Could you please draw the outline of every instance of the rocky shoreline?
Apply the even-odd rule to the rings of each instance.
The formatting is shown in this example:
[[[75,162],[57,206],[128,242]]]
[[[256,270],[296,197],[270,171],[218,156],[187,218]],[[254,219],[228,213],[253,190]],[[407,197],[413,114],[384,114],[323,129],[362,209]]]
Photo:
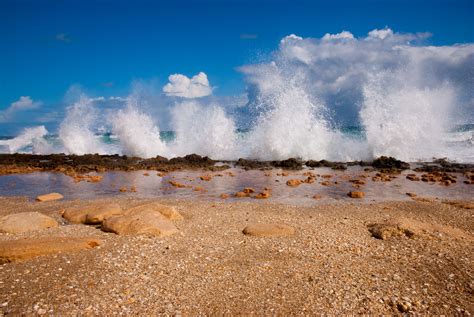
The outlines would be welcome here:
[[[241,159],[234,161],[217,161],[210,158],[192,154],[186,156],[169,159],[158,156],[154,158],[144,159],[137,157],[132,157],[116,155],[101,155],[97,154],[77,155],[54,154],[46,155],[20,154],[0,154],[0,175],[35,172],[40,171],[53,171],[68,174],[74,173],[83,174],[93,172],[120,171],[151,170],[166,172],[181,170],[193,170],[198,169],[210,171],[218,171],[227,169],[233,166],[248,170],[257,169],[263,170],[267,169],[278,168],[289,170],[299,170],[305,168],[327,167],[336,170],[345,170],[349,166],[359,166],[376,169],[386,173],[396,173],[413,167],[416,172],[456,172],[461,173],[474,172],[474,164],[463,164],[455,163],[442,159],[431,162],[409,164],[391,157],[381,157],[369,162],[362,161],[346,162],[332,162],[324,160],[318,161],[311,160],[305,161],[295,158],[277,161],[264,161]]]
[[[277,315],[319,314],[418,315],[448,315],[469,316],[474,312],[472,271],[474,230],[471,204],[449,203],[421,200],[367,204],[352,203],[321,205],[308,208],[281,204],[241,202],[199,202],[192,200],[150,200],[121,198],[92,200],[31,202],[23,198],[0,198],[0,263],[0,301],[0,315]]]

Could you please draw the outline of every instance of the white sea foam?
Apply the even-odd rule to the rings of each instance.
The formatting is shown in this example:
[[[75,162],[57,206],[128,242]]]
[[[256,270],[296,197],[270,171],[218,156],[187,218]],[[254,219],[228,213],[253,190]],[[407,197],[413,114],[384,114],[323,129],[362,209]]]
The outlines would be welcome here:
[[[37,126],[39,127],[26,128],[16,137],[12,139],[8,140],[0,140],[0,146],[4,148],[3,152],[11,153],[15,153],[20,152],[26,148],[31,147],[32,153],[37,154],[43,154],[44,152],[48,152],[49,149],[45,140],[44,139],[48,132],[44,126]]]

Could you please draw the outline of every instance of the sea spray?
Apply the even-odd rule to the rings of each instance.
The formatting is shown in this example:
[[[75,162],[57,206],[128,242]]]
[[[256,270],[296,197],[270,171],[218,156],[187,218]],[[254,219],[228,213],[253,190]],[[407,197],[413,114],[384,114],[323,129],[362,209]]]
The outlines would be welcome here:
[[[453,89],[447,84],[437,88],[417,88],[410,84],[404,73],[392,74],[391,80],[377,76],[373,76],[364,87],[364,101],[360,116],[366,132],[366,136],[372,156],[377,157],[383,155],[393,156],[406,161],[423,160],[430,160],[434,157],[442,157],[450,154],[443,139],[447,132],[451,118],[450,113],[451,107],[455,102]],[[399,82],[393,81],[395,77]]]
[[[123,154],[147,158],[153,157],[158,155],[163,156],[168,156],[168,152],[165,143],[160,140],[160,131],[158,127],[150,116],[138,110],[136,99],[130,97],[125,108],[125,109],[120,110],[109,118],[112,127],[112,131],[118,138],[121,145]]]
[[[31,152],[34,154],[43,154],[47,153],[51,150],[47,143],[44,139],[48,132],[44,126],[37,126],[39,127],[26,128],[16,137],[12,139],[8,140],[4,140],[0,141],[0,146],[5,147],[4,151],[10,153],[17,153],[26,150],[26,148],[31,148]]]
[[[473,127],[461,132],[452,130],[459,124],[472,123],[474,99],[472,84],[474,45],[430,46],[422,45],[427,34],[400,34],[388,29],[370,31],[366,37],[358,38],[346,31],[336,34],[327,34],[320,38],[304,38],[294,35],[283,38],[277,50],[270,55],[268,61],[239,68],[247,83],[247,104],[236,111],[220,97],[214,96],[182,102],[184,97],[148,94],[146,98],[137,98],[136,93],[127,98],[126,104],[118,103],[104,107],[111,100],[83,97],[67,110],[67,114],[59,129],[59,138],[64,147],[55,150],[73,154],[96,153],[114,153],[148,157],[159,155],[169,158],[194,153],[218,159],[250,158],[264,160],[274,160],[295,157],[318,160],[323,159],[339,161],[368,160],[381,155],[390,155],[405,160],[430,160],[434,157],[444,157],[461,162],[474,162]],[[99,121],[112,133],[113,147],[97,134]],[[174,139],[161,140],[159,125],[173,130]],[[100,120],[107,110],[111,111],[106,120]],[[241,123],[244,118],[246,125],[236,126],[235,122]],[[356,129],[345,129],[349,124]],[[16,145],[13,151],[21,151]]]
[[[178,103],[172,110],[172,127],[176,134],[176,139],[170,146],[171,151],[174,155],[183,156],[187,154],[194,153],[218,159],[232,159],[239,155],[236,146],[236,128],[232,119],[227,116],[222,108],[215,104],[207,105],[203,105],[195,101]]]
[[[59,129],[59,137],[64,147],[66,153],[81,155],[83,154],[92,153],[106,154],[98,140],[95,136],[93,130],[98,118],[98,112],[94,107],[93,100],[83,95],[82,95],[78,101],[68,108],[66,116]]]

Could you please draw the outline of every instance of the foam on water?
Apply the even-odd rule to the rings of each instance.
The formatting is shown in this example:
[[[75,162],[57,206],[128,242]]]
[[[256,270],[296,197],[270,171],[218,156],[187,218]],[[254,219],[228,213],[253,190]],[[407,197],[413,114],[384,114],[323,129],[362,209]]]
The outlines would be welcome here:
[[[384,155],[390,155],[406,161],[427,160],[444,157],[461,162],[474,162],[473,129],[451,132],[456,125],[470,123],[474,118],[472,80],[474,44],[439,47],[410,44],[424,39],[425,34],[398,34],[389,29],[370,31],[366,38],[356,38],[348,31],[337,34],[327,34],[319,39],[304,39],[295,35],[285,37],[268,62],[244,66],[239,70],[244,74],[248,87],[248,103],[244,107],[250,129],[246,133],[237,132],[237,119],[227,107],[214,99],[206,101],[172,99],[169,127],[176,134],[174,139],[162,141],[157,123],[164,119],[151,113],[164,113],[165,107],[161,105],[162,99],[151,105],[133,94],[129,96],[121,109],[108,113],[96,107],[94,99],[83,96],[69,108],[59,130],[60,146],[53,151],[77,154],[94,153],[114,153],[145,157],[164,156],[169,158],[194,153],[218,159],[237,159],[241,157],[264,160],[275,160],[297,157],[304,159],[348,161],[369,159]],[[16,152],[35,143],[32,151],[52,151],[39,142],[47,134],[42,127],[24,133],[13,140],[0,141],[4,148],[8,145],[8,152]],[[100,127],[113,133],[113,144],[105,144],[96,133]],[[361,128],[359,133],[348,133],[342,129],[350,118]]]
[[[48,132],[44,126],[37,126],[39,127],[26,128],[16,137],[12,139],[8,140],[0,140],[0,148],[3,147],[4,148],[3,152],[12,153],[16,153],[28,147],[31,147],[31,153],[38,154],[47,153],[49,150],[48,144],[44,138]]]

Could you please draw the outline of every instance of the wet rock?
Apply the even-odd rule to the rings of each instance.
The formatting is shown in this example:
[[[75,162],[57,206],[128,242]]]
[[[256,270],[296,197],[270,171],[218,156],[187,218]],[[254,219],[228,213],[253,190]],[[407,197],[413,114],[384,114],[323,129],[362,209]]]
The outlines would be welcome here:
[[[308,184],[312,184],[313,183],[316,181],[316,178],[312,176],[308,176],[303,182]]]
[[[268,163],[270,162],[265,162],[253,160],[249,160],[241,158],[237,160],[235,164],[237,166],[239,166],[247,170],[250,169],[258,169],[271,167],[272,166]]]
[[[348,196],[352,198],[356,198],[361,199],[359,198],[364,198],[365,194],[364,192],[358,191],[352,191],[348,193]]]
[[[101,229],[106,232],[112,232],[121,235],[149,235],[161,237],[169,236],[177,233],[179,231],[174,224],[160,212],[150,209],[144,209],[121,216],[116,216],[108,218],[103,222]]]
[[[228,199],[230,196],[228,194],[224,193],[223,192],[220,196],[220,198],[224,199]]]
[[[330,186],[330,182],[328,181],[324,181],[320,183],[322,186]]]
[[[300,185],[302,184],[301,180],[297,179],[291,179],[287,181],[286,184],[287,185],[291,187],[295,187]]]
[[[203,175],[199,177],[200,179],[200,180],[204,181],[208,181],[212,180],[212,176],[210,175]]]
[[[261,237],[272,237],[289,236],[294,235],[295,229],[289,225],[276,223],[253,223],[255,224],[250,224],[245,227],[242,232],[246,235]]]
[[[419,177],[415,174],[409,174],[405,177],[409,180],[412,181],[420,181],[420,177]]]
[[[271,193],[268,191],[264,191],[260,193],[255,196],[256,199],[266,199],[271,197]]]
[[[76,252],[82,250],[95,248],[103,243],[100,240],[92,238],[56,237],[50,237],[46,238],[31,238],[9,241],[4,241],[0,242],[0,264],[30,259],[39,256],[68,252]]]
[[[40,230],[48,228],[57,227],[59,222],[52,218],[37,212],[20,212],[22,213],[11,214],[0,218],[0,232],[5,233],[9,233],[14,234]]]
[[[244,188],[243,192],[247,194],[253,193],[256,191],[252,188],[248,187],[246,188]]]
[[[302,169],[303,161],[300,160],[295,158],[288,158],[290,159],[279,161],[272,161],[270,165],[276,168],[280,168],[292,170],[297,170]]]
[[[58,193],[52,193],[48,194],[42,195],[36,197],[36,200],[40,202],[45,202],[49,201],[60,200],[64,198],[63,195],[62,195]]]
[[[122,187],[118,190],[121,192],[126,192],[129,190],[125,187]]]
[[[183,184],[176,181],[174,181],[170,180],[169,183],[171,185],[174,187],[181,188],[186,188],[187,186]]]
[[[406,195],[413,198],[413,197],[417,197],[417,194],[409,192],[407,192]]]
[[[203,187],[199,186],[195,186],[193,189],[193,191],[205,191],[205,189]]]
[[[409,169],[410,165],[407,163],[396,159],[392,157],[381,156],[373,161],[371,164],[374,167],[378,169],[396,169],[400,170]]]
[[[348,181],[351,183],[357,185],[365,185],[366,183],[365,181],[358,179],[352,179]]]
[[[347,169],[347,168],[346,164],[339,162],[332,162],[324,160],[318,161],[310,160],[305,162],[305,165],[312,168],[327,167],[337,170],[337,169],[341,169],[342,170]]]
[[[318,194],[317,194],[312,197],[312,198],[316,200],[318,200],[322,198],[322,196]]]
[[[242,192],[238,192],[234,194],[235,197],[240,198],[249,197],[249,193]]]

